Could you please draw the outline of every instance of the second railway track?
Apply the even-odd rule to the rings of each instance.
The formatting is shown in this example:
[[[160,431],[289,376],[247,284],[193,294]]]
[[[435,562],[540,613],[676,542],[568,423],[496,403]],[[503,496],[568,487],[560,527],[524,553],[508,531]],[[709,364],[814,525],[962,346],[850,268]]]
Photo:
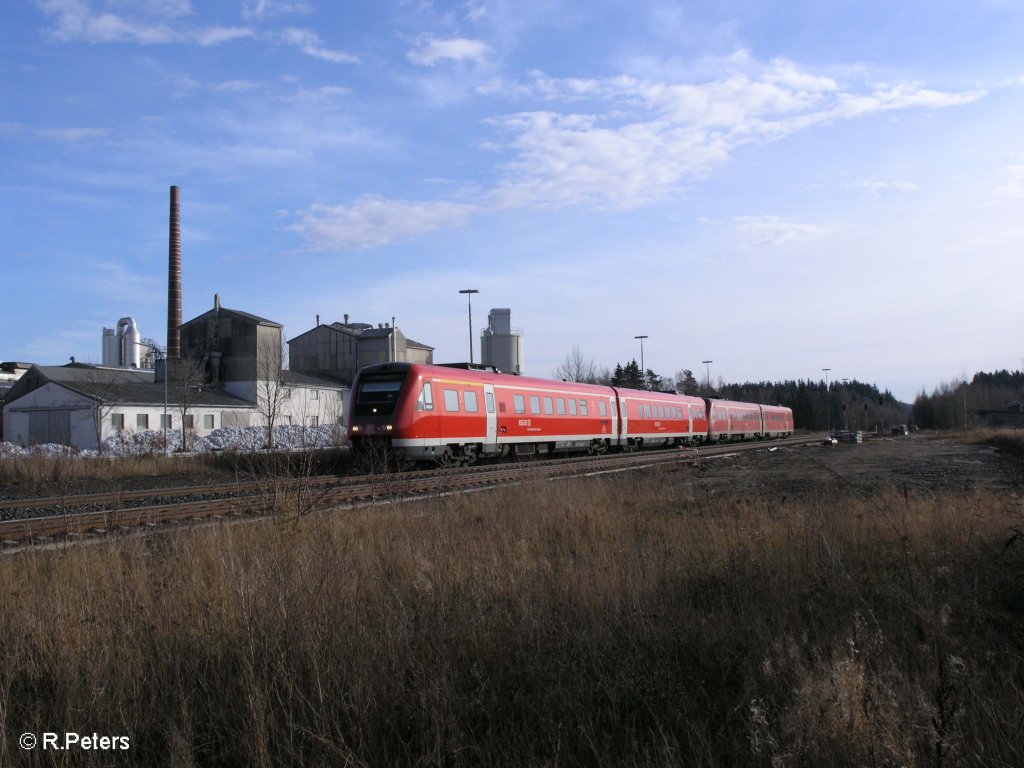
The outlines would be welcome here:
[[[671,462],[692,461],[734,452],[817,443],[821,438],[804,436],[763,443],[742,443],[707,446],[697,449],[679,449],[476,466],[469,468],[374,474],[344,478],[322,476],[301,478],[266,479],[215,485],[11,501],[0,502],[0,514],[17,510],[21,514],[15,519],[0,520],[0,541],[8,547],[110,532],[159,526],[169,523],[266,514],[302,503],[304,511],[350,507],[363,503],[395,500],[418,495],[457,492],[512,483],[616,471]]]

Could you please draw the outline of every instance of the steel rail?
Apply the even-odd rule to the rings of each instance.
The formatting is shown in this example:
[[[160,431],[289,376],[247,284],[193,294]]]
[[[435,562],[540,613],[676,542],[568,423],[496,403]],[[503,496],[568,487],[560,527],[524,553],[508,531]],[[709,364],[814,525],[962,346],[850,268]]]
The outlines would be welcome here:
[[[102,534],[110,531],[155,526],[175,522],[245,515],[266,515],[279,506],[295,503],[289,494],[304,487],[310,489],[316,509],[333,509],[377,502],[387,502],[418,495],[455,492],[504,484],[639,468],[667,463],[690,462],[721,455],[772,447],[802,445],[821,442],[817,436],[752,443],[725,443],[699,448],[633,452],[555,460],[528,461],[463,468],[366,475],[354,478],[297,478],[258,480],[243,484],[247,493],[202,500],[76,512],[0,521],[0,544],[46,543],[57,537],[74,538],[86,534]],[[191,491],[186,489],[161,489],[160,493],[186,495]]]

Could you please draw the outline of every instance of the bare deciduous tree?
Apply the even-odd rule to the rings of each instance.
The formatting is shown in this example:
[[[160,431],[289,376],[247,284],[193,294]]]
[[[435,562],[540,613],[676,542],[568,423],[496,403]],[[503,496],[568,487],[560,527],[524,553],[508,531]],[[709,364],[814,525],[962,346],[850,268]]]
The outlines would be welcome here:
[[[599,371],[594,361],[584,356],[579,346],[575,344],[569,353],[567,353],[561,364],[553,371],[553,377],[557,379],[572,382],[597,383],[599,379]]]
[[[274,449],[273,430],[290,396],[290,391],[283,381],[281,364],[283,355],[280,343],[270,337],[260,338],[257,345],[257,409],[264,421],[267,431],[267,448]]]
[[[201,387],[206,381],[205,361],[201,355],[194,355],[174,359],[170,364],[168,372],[169,376],[170,401],[179,413],[182,437],[181,450],[186,452],[189,448],[188,439],[190,430],[186,425],[188,415],[199,399]]]

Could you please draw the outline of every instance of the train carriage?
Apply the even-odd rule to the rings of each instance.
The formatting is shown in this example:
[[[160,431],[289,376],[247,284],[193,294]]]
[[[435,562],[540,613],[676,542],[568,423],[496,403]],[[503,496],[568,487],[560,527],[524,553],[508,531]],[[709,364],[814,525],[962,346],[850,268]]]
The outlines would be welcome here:
[[[705,414],[705,403],[701,398],[669,393],[616,389],[619,404],[621,432],[620,443],[627,450],[645,447],[699,444],[706,438],[707,422]]]
[[[732,440],[760,439],[764,434],[760,406],[756,404],[724,400],[705,399],[709,416],[708,439],[712,442]]]
[[[793,434],[794,426],[792,410],[788,407],[778,406],[760,405],[763,425],[763,437],[768,438],[778,438],[787,437]]]

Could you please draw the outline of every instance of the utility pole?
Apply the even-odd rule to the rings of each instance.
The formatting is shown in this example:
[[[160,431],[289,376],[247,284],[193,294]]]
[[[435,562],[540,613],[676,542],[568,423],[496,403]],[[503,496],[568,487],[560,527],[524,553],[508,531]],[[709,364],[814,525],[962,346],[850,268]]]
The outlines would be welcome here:
[[[828,379],[828,374],[832,368],[823,368],[825,375],[826,403],[827,429],[829,435],[831,435],[830,403]]]

